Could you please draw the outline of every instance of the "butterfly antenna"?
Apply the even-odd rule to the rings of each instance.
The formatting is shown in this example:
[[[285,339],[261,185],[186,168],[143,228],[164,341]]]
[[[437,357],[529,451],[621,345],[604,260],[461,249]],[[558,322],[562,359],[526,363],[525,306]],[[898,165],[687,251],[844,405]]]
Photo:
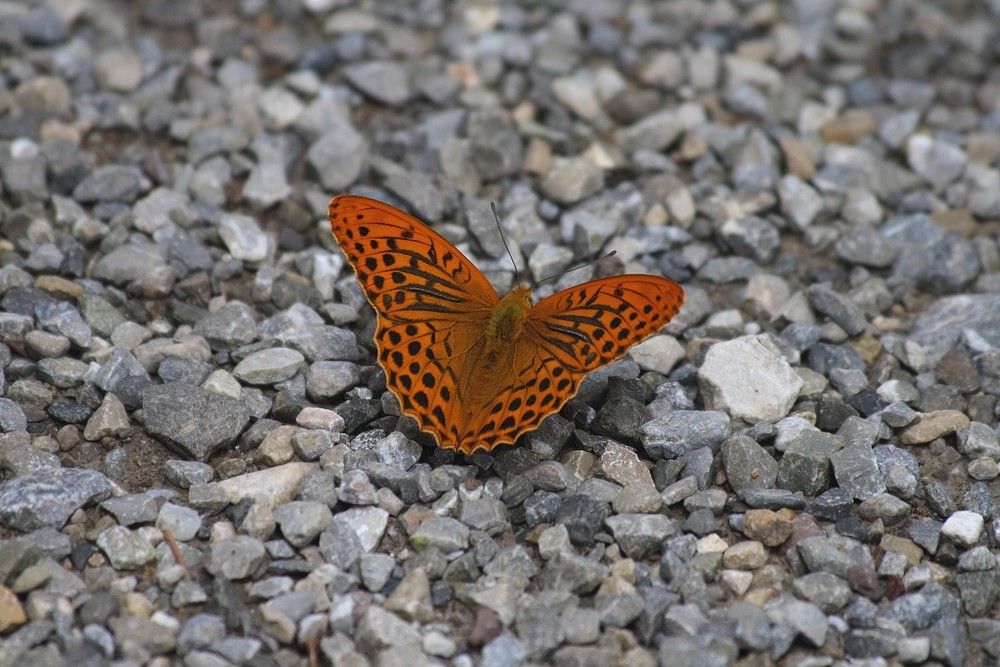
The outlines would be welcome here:
[[[602,256],[574,267],[567,270],[542,279],[533,284],[532,288],[536,287],[541,284],[548,281],[559,278],[571,272],[593,265],[602,260],[612,257],[617,254],[617,250],[613,250]]]
[[[496,224],[506,251],[511,260],[515,273],[515,278],[517,283],[520,284],[520,278],[518,268],[513,256],[505,239],[503,230],[500,223],[497,208],[494,202],[490,202],[490,206],[495,218]]]

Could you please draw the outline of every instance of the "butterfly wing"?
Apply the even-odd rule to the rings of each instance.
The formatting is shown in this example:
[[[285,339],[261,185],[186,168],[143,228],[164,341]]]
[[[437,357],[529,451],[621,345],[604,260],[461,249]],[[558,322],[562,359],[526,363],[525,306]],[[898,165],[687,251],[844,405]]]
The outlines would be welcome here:
[[[456,366],[481,343],[488,321],[500,298],[483,274],[450,242],[414,217],[381,201],[353,195],[333,197],[329,205],[330,229],[355,272],[366,297],[377,313],[376,342],[379,360],[387,375],[387,386],[398,399],[404,412],[416,418],[422,429],[434,433],[441,447],[453,447],[452,401],[458,401]]]
[[[674,281],[659,276],[632,274],[594,280],[556,293],[535,304],[528,316],[528,329],[532,338],[545,352],[547,365],[556,362],[568,372],[582,376],[624,355],[629,348],[656,333],[678,313],[684,302],[684,289]],[[560,391],[566,388],[561,378],[554,378]]]
[[[394,322],[468,318],[471,312],[492,311],[499,300],[498,294],[482,273],[450,242],[413,216],[380,201],[355,195],[341,195],[332,199],[329,205],[331,230],[354,270],[369,300],[380,317]]]
[[[489,446],[516,441],[520,435],[537,427],[544,418],[560,410],[565,403],[575,395],[583,378],[592,371],[622,356],[634,345],[657,332],[678,313],[684,302],[683,287],[663,277],[644,275],[625,275],[591,281],[549,296],[533,306],[529,312],[524,335],[518,342],[513,362],[512,384],[499,394],[502,407],[495,404],[485,412],[478,427],[492,423],[495,427],[487,442]]]

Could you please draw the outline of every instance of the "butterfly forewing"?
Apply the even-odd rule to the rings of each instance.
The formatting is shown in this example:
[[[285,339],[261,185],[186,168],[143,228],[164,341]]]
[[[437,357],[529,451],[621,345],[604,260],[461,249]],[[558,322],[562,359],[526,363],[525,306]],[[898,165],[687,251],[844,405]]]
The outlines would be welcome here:
[[[684,292],[680,285],[668,279],[650,275],[624,275],[590,281],[547,297],[533,307],[528,317],[528,328],[531,339],[549,356],[572,373],[584,375],[622,356],[634,345],[657,332],[677,314],[684,303]]]
[[[482,273],[448,241],[414,217],[379,201],[354,195],[343,195],[334,198],[328,207],[332,232],[356,273],[368,299],[380,317],[395,321],[424,321],[428,319],[467,318],[478,311],[492,312],[499,300],[495,290]]]

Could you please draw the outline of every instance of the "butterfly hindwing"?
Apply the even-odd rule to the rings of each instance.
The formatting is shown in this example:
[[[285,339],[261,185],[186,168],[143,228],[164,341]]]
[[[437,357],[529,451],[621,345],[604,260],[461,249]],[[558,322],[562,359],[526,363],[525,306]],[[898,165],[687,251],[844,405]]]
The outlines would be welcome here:
[[[461,341],[475,339],[475,332],[482,328],[468,322],[445,320],[432,325],[426,322],[409,322],[398,325],[380,323],[375,331],[380,363],[386,373],[387,385],[400,402],[403,412],[417,419],[421,429],[434,433],[440,447],[460,449],[464,439],[459,427],[458,413],[462,404],[462,400],[457,371],[467,352],[455,347]]]

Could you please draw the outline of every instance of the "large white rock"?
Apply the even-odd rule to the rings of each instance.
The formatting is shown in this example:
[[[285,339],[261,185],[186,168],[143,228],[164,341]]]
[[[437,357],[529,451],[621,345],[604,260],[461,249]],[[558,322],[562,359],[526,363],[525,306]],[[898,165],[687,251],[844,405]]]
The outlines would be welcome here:
[[[785,417],[796,399],[803,384],[802,380],[781,356],[779,351],[766,336],[746,336],[729,341],[717,343],[710,348],[698,373],[699,386],[707,409],[727,412],[731,418],[753,423],[763,420],[773,422]]]
[[[941,529],[942,536],[951,541],[963,547],[968,548],[977,544],[984,525],[984,518],[976,512],[961,510],[953,513],[944,523]]]

